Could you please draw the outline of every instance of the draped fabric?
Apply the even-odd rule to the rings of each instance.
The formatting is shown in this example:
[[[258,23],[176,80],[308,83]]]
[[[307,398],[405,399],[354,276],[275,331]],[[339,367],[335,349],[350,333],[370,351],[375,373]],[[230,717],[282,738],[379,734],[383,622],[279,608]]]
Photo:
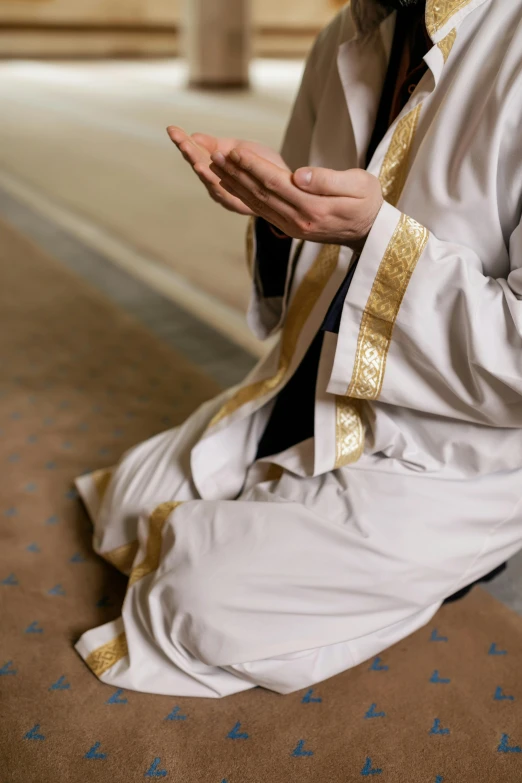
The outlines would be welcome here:
[[[309,686],[378,654],[428,622],[444,600],[495,569],[522,548],[522,154],[519,129],[522,123],[522,5],[494,0],[426,0],[425,23],[432,45],[423,59],[427,67],[402,109],[377,144],[367,170],[380,179],[385,199],[356,265],[350,248],[292,242],[281,296],[263,296],[263,281],[255,267],[258,239],[251,225],[247,257],[254,274],[248,322],[258,338],[279,334],[279,340],[243,383],[207,403],[181,425],[131,449],[108,476],[83,476],[77,484],[94,523],[94,549],[130,577],[120,619],[84,633],[76,648],[93,673],[113,686],[166,694],[219,697],[261,685],[283,694]],[[318,39],[310,56],[283,144],[283,156],[292,170],[307,164],[340,170],[364,166],[376,124],[394,41],[396,18],[374,0],[352,0]],[[275,404],[286,397],[288,406],[281,422],[291,441],[278,453],[257,455]],[[313,372],[313,438],[289,424],[290,411],[299,426],[309,382],[305,358],[319,333],[323,340]],[[341,307],[330,325],[331,305],[341,289]]]
[[[314,436],[314,415],[317,377],[323,344],[323,331],[329,331],[338,335],[344,301],[358,264],[356,259],[332,301],[320,330],[315,337],[297,371],[277,397],[257,452],[258,459],[274,455]],[[421,5],[398,11],[392,49],[374,130],[365,158],[368,166],[378,145],[391,125],[405,106],[418,83],[429,67],[423,59],[431,45],[425,23],[425,6]],[[270,230],[270,226],[259,217],[256,221],[257,245],[257,257],[256,264],[262,283],[263,297],[283,296],[292,243],[282,235]],[[295,404],[295,399],[299,399],[299,408]]]

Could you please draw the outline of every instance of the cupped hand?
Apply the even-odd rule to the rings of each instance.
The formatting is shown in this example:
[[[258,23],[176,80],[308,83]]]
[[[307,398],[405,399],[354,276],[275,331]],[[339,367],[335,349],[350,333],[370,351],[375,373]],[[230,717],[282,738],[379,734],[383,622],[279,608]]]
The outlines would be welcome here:
[[[343,171],[309,167],[293,172],[259,156],[254,150],[236,147],[226,154],[220,151],[213,152],[211,170],[219,180],[219,184],[231,195],[239,200],[255,214],[263,218],[291,237],[319,243],[346,245],[356,251],[361,251],[383,203],[382,189],[378,178],[360,168]]]
[[[189,135],[182,129],[176,126],[168,126],[167,131],[169,136],[176,145],[184,158],[191,166],[213,200],[229,211],[243,215],[252,216],[256,213],[239,197],[226,190],[220,182],[220,177],[211,170],[212,160],[211,155],[218,153],[227,156],[234,149],[249,151],[284,170],[288,170],[281,156],[271,148],[257,143],[231,138],[220,138],[201,133],[196,133]]]

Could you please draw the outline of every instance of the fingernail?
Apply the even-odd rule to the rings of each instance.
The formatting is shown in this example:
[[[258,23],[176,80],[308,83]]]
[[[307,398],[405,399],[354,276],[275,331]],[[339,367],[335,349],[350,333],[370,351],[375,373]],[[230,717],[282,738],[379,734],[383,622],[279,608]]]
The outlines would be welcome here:
[[[235,150],[232,150],[229,154],[229,158],[236,164],[240,162],[241,158],[240,154]]]
[[[311,183],[312,177],[312,172],[310,171],[302,171],[297,173],[297,178],[299,183],[304,185],[308,185]]]
[[[216,163],[219,166],[223,168],[226,164],[226,160],[224,155],[221,152],[217,152],[212,154],[211,158],[215,164]]]

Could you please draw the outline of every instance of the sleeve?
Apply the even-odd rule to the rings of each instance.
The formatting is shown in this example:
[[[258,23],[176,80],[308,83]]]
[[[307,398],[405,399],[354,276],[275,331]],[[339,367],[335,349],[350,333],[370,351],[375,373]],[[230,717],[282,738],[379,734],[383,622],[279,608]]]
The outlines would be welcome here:
[[[299,255],[299,249],[302,244],[285,235],[275,234],[272,225],[260,218],[251,219],[248,231],[247,252],[251,260],[252,290],[248,313],[248,323],[254,334],[260,339],[266,339],[280,330],[284,321],[293,271]]]
[[[436,415],[498,427],[522,427],[522,224],[514,231],[509,244],[509,272],[504,280],[484,276],[482,261],[470,247],[439,239],[417,222],[386,202],[380,212],[365,245],[351,286],[345,299],[336,355],[328,391],[332,393],[409,408]]]
[[[258,287],[262,296],[266,298],[280,297],[284,295],[288,265],[291,253],[293,240],[274,226],[261,218],[257,218],[255,222],[256,262],[255,266],[258,274]]]
[[[248,315],[248,323],[255,335],[261,339],[266,339],[280,330],[285,319],[292,276],[303,243],[290,239],[278,239],[271,233],[269,224],[258,218],[250,220],[247,235],[247,260],[253,283]],[[341,19],[340,14],[318,37],[307,60],[302,80],[286,131],[281,153],[284,160],[292,171],[309,164],[310,150],[321,92],[320,85],[330,64],[335,61],[337,49],[334,39],[339,35]]]

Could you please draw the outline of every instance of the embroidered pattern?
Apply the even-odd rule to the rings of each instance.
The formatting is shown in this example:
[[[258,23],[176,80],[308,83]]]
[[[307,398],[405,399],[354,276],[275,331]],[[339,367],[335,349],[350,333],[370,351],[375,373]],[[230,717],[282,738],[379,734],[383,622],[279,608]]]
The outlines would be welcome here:
[[[421,103],[400,120],[394,133],[384,160],[379,177],[381,184],[384,198],[393,206],[397,205],[405,183],[408,170],[408,162],[422,107]]]
[[[135,560],[139,546],[137,541],[133,541],[120,547],[106,553],[100,552],[100,556],[125,575],[129,575]]]
[[[381,393],[387,357],[396,320],[408,285],[414,270],[426,246],[429,236],[428,230],[406,214],[402,216],[378,270],[361,323],[354,369],[351,382],[347,392],[348,396],[369,400],[376,400]]]
[[[128,650],[126,634],[123,632],[114,639],[90,653],[85,660],[86,664],[97,677],[100,677],[111,668],[120,660],[128,655]]]
[[[382,262],[362,320],[354,373],[346,396],[372,400],[377,399],[382,388],[385,367],[394,325],[412,273],[429,237],[427,230],[404,215]],[[325,246],[302,283],[291,305],[282,338],[278,371],[270,378],[239,389],[211,421],[212,427],[247,403],[273,392],[284,382],[302,329],[311,311],[338,262],[339,250],[338,246]],[[393,206],[397,205],[407,177],[409,160],[422,108],[420,104],[398,122],[382,166],[380,176],[384,197]],[[336,399],[336,469],[355,462],[360,458],[364,448],[364,426],[361,415],[361,408],[351,400],[339,395]],[[427,6],[427,21],[430,25],[430,32],[440,29],[455,12],[467,4],[470,0],[435,0]],[[456,38],[455,29],[439,45],[446,61]],[[247,253],[253,254],[253,220],[247,236]]]
[[[182,504],[178,502],[169,502],[160,505],[149,517],[149,533],[146,546],[146,552],[144,560],[132,570],[129,580],[129,587],[157,569],[160,562],[163,526],[174,509]],[[124,631],[114,639],[92,652],[86,659],[86,663],[94,674],[99,677],[111,668],[120,660],[128,655],[128,649],[126,636]],[[136,546],[138,542],[134,542],[131,546]]]
[[[428,0],[426,8],[426,26],[429,34],[432,38],[438,31],[442,29],[455,14],[467,6],[472,0]]]
[[[312,267],[306,275],[292,301],[289,310],[281,341],[279,364],[276,374],[270,378],[242,387],[234,395],[221,409],[216,415],[210,424],[211,428],[243,406],[272,392],[282,385],[289,368],[302,330],[312,310],[322,293],[328,281],[337,267],[341,247],[334,245],[325,245],[320,252]]]
[[[363,452],[365,431],[361,415],[361,405],[360,401],[340,396],[336,396],[336,455],[335,470],[358,461]]]
[[[438,43],[438,46],[442,53],[445,63],[446,63],[451,52],[457,37],[457,33],[456,29],[452,29],[447,36]]]
[[[157,569],[160,561],[162,541],[162,533],[164,525],[170,515],[181,503],[179,502],[168,502],[160,505],[149,517],[149,533],[146,546],[146,552],[144,560],[132,570],[129,580],[129,587]]]

